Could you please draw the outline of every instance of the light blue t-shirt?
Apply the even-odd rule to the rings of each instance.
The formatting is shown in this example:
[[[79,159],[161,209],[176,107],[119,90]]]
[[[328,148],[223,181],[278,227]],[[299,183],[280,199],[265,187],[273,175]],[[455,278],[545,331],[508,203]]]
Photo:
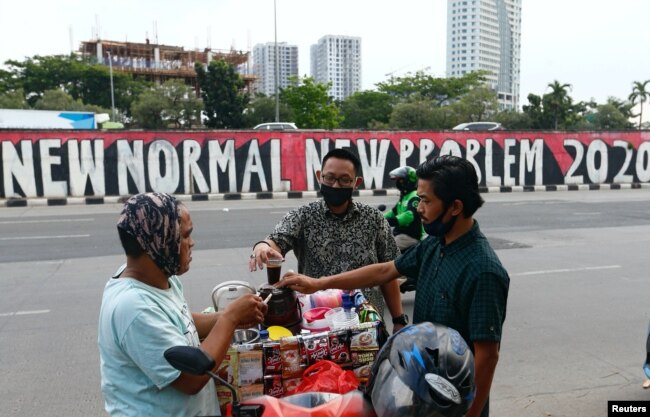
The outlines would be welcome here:
[[[183,295],[182,285],[178,277],[172,276],[169,280],[170,288],[164,291],[131,278],[111,278],[105,286],[99,321],[98,341],[100,354],[101,384],[106,410],[111,416],[171,416],[184,417],[200,415],[220,415],[215,385],[211,379],[197,395],[190,396],[175,389],[170,385],[181,374],[167,362],[163,356],[165,349],[180,345],[199,346],[200,342],[193,319]]]

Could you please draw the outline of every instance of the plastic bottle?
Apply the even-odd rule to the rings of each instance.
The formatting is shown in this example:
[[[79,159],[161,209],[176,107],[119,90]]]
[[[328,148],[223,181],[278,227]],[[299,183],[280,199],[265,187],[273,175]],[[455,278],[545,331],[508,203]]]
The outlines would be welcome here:
[[[261,343],[266,343],[270,341],[269,337],[269,333],[268,330],[264,329],[261,329],[259,333]]]
[[[352,298],[349,293],[343,293],[342,296],[342,304],[344,311],[354,311],[354,304]]]
[[[354,307],[354,303],[352,299],[348,293],[343,293],[342,297],[343,305],[343,311],[339,314],[332,318],[334,328],[349,328],[359,324],[359,318]]]

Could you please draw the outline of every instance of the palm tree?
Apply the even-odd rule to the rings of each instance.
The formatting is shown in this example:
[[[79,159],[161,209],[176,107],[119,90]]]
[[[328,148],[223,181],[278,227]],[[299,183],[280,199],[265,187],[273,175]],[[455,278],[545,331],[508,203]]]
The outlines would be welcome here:
[[[572,99],[568,95],[568,91],[571,87],[571,84],[561,84],[556,80],[548,84],[552,91],[547,94],[548,101],[546,103],[552,113],[553,113],[554,129],[557,130],[558,126],[558,121],[560,114],[566,111],[566,107],[571,105]]]
[[[650,80],[647,80],[643,82],[637,81],[633,82],[633,87],[632,92],[629,97],[629,99],[634,105],[638,101],[640,104],[640,111],[639,118],[640,116],[639,125],[640,130],[642,123],[642,119],[643,107],[644,103],[650,99],[650,89],[647,88],[648,84],[650,84]]]

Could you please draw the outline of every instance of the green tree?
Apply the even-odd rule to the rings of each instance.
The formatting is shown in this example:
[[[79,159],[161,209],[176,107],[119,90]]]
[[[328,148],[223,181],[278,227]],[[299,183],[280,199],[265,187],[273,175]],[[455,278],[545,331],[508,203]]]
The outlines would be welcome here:
[[[167,127],[167,122],[163,119],[163,115],[169,104],[168,98],[157,89],[150,89],[142,93],[132,104],[131,111],[134,123],[144,129],[162,129]]]
[[[60,89],[45,90],[42,95],[35,101],[33,108],[37,110],[55,110],[78,111],[81,106],[83,106],[83,103],[74,99],[71,95]]]
[[[615,107],[626,119],[630,119],[634,117],[633,110],[634,105],[631,101],[621,100],[615,97],[608,97],[607,103]]]
[[[437,78],[418,70],[414,75],[408,74],[403,77],[392,77],[386,82],[382,82],[377,84],[378,91],[388,94],[400,101],[409,101],[430,100],[434,105],[439,106],[451,103],[455,99],[470,91],[473,88],[480,86],[485,80],[486,73],[482,71],[471,72],[460,77],[444,78]]]
[[[624,130],[633,127],[627,118],[611,103],[606,103],[597,107],[594,123],[595,130]]]
[[[589,110],[585,113],[584,119],[588,122],[586,128],[594,130],[624,130],[633,129],[634,125],[629,121],[631,113],[632,104],[628,102],[620,100],[614,97],[609,97],[606,104],[588,103]]]
[[[421,130],[427,130],[439,128],[438,123],[438,119],[432,102],[421,100],[419,101],[404,102],[396,105],[391,115],[390,122],[390,127],[394,129]]]
[[[29,109],[29,106],[25,98],[24,92],[21,88],[16,90],[0,93],[0,108],[5,109]]]
[[[73,97],[81,99],[84,103],[93,104],[107,108],[111,108],[110,75],[109,68],[104,65],[97,64],[91,61],[82,61],[74,63],[79,77],[69,84],[68,91]],[[146,89],[151,87],[153,83],[143,80],[134,79],[131,75],[117,71],[113,67],[113,90],[115,105],[116,109],[121,113],[128,114],[131,104],[136,97]]]
[[[343,120],[340,127],[355,129],[367,129],[375,126],[388,125],[392,111],[392,99],[387,93],[374,91],[361,91],[355,93],[344,100],[340,105],[340,109]]]
[[[530,120],[530,127],[533,129],[543,129],[547,128],[546,114],[545,116],[544,111],[542,104],[542,97],[532,93],[527,96],[528,104],[522,106],[523,112],[527,115]]]
[[[171,124],[177,128],[189,128],[200,123],[202,104],[196,97],[193,89],[185,84],[182,80],[171,79],[166,81],[162,85],[153,87],[141,94],[137,100],[133,103],[131,111],[136,124],[143,128],[151,128],[156,129],[167,128]]]
[[[650,84],[650,80],[647,80],[643,82],[637,81],[633,82],[633,87],[632,92],[629,97],[629,99],[635,106],[637,102],[640,104],[639,121],[639,128],[640,130],[643,123],[643,107],[646,101],[650,100],[650,90],[647,85]]]
[[[72,96],[75,100],[79,99],[88,105],[95,105],[104,108],[111,108],[110,82],[109,69],[104,65],[97,64],[95,60],[74,55],[55,55],[51,56],[35,56],[22,61],[10,60],[5,62],[9,70],[0,71],[0,90],[10,91],[19,88],[23,89],[31,107],[43,96],[45,91],[54,90],[62,90]],[[150,85],[150,83],[133,79],[130,75],[114,71],[113,75],[115,103],[116,108],[124,113],[128,113],[131,104],[138,94]]]
[[[573,99],[569,96],[568,91],[571,86],[570,84],[562,84],[556,80],[547,86],[552,90],[541,97],[532,93],[528,95],[528,105],[523,105],[523,111],[530,119],[531,128],[536,129],[579,129],[583,127],[584,117],[588,108],[588,103],[581,102],[574,104]]]
[[[556,80],[548,84],[548,87],[551,88],[551,92],[544,95],[543,98],[543,102],[544,112],[547,112],[552,115],[553,129],[557,130],[559,125],[563,122],[572,104],[572,100],[567,91],[571,88],[571,84],[561,84]]]
[[[42,95],[35,103],[33,108],[37,110],[54,110],[77,111],[82,111],[98,113],[108,113],[108,110],[99,106],[87,104],[83,103],[80,99],[74,99],[71,95],[60,89],[53,89],[51,90],[46,90]]]
[[[573,104],[571,99],[571,102],[564,115],[563,121],[560,127],[567,130],[582,130],[586,129],[585,124],[585,118],[588,113],[590,107],[590,103],[585,102],[581,101],[577,103]]]
[[[485,86],[481,85],[473,88],[461,96],[459,100],[451,105],[458,116],[458,119],[471,122],[476,122],[486,120],[498,111],[498,105],[496,93],[492,90]]]
[[[162,113],[162,119],[174,123],[175,127],[179,128],[183,127],[190,128],[194,125],[200,124],[201,111],[203,107],[201,101],[195,97],[194,90],[179,79],[171,79],[166,81],[159,87],[153,89],[152,91],[157,93],[163,96],[167,103]]]
[[[0,93],[7,93],[15,91],[22,88],[22,87],[19,81],[12,72],[5,70],[0,68]]]
[[[259,124],[269,122],[275,122],[275,97],[257,93],[251,100],[245,112],[245,122],[247,127],[253,127]],[[280,101],[279,106],[279,116],[281,121],[293,121],[293,117],[289,108],[284,102]]]
[[[243,92],[244,82],[233,66],[223,60],[211,61],[206,71],[200,62],[195,63],[195,67],[207,118],[206,125],[211,128],[226,129],[235,129],[245,127],[244,112],[249,101],[249,95]]]
[[[290,85],[281,91],[281,100],[286,103],[293,113],[295,123],[301,128],[313,128],[334,129],[338,127],[342,118],[336,105],[328,94],[329,85],[315,83],[313,78],[307,77],[300,82],[294,85]]]
[[[510,130],[525,130],[532,129],[532,122],[531,118],[528,113],[524,112],[519,112],[512,110],[507,110],[496,113],[494,117],[494,121],[501,123],[504,128]]]

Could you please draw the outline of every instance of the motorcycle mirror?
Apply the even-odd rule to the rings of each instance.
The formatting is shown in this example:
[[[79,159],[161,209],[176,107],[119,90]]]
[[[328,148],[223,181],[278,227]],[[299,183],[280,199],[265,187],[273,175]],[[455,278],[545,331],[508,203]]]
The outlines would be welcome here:
[[[378,210],[382,211],[382,212],[386,210],[386,205],[382,204],[381,204],[377,206]]]
[[[215,367],[215,361],[207,354],[199,348],[190,346],[175,346],[168,349],[164,352],[165,359],[175,368],[183,372],[186,372],[195,375],[203,375]]]

